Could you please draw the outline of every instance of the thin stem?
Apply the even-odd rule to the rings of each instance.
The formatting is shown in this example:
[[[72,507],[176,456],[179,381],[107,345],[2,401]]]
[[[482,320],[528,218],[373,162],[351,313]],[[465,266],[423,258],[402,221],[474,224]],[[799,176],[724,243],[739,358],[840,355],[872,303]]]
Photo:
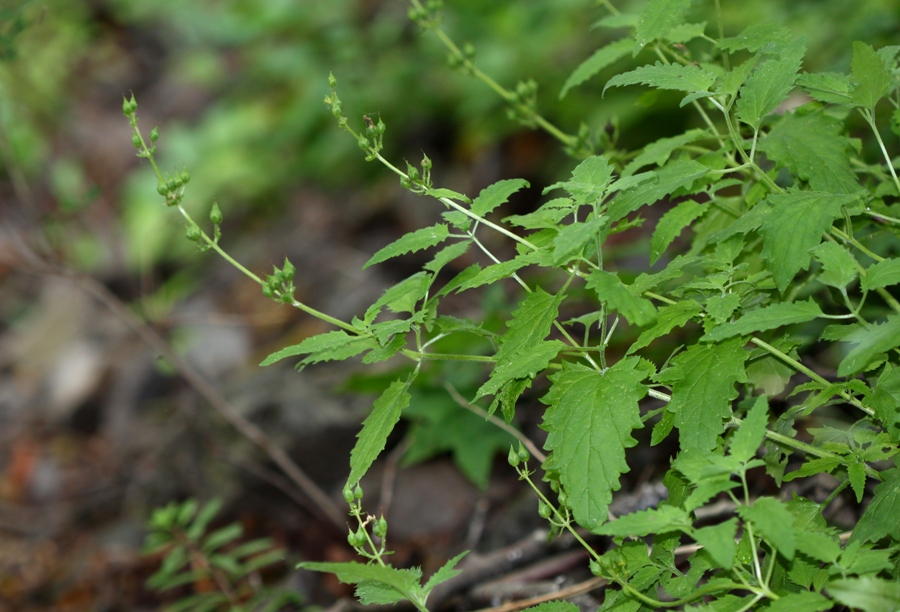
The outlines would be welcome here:
[[[720,0],[715,0],[715,7],[719,38],[720,41],[725,38]],[[722,53],[723,66],[726,72],[730,71],[730,59],[727,50],[723,50]]]
[[[875,124],[872,112],[868,109],[860,109],[861,113],[871,128],[875,136],[884,157],[893,180],[898,192],[900,192],[900,181],[895,171],[890,157],[887,151],[876,125]]]
[[[431,30],[456,59],[460,61],[465,69],[495,92],[509,104],[513,104],[546,132],[567,146],[574,147],[577,143],[578,139],[574,136],[565,133],[547,120],[533,109],[519,103],[515,94],[498,83],[491,77],[482,71],[468,58],[442,29],[436,25],[430,25],[426,28]],[[412,5],[419,10],[423,10],[421,3],[417,0],[410,0]]]
[[[824,378],[802,364],[771,345],[760,339],[753,337],[750,341],[786,363],[798,371],[804,373],[816,382],[826,387],[832,384]],[[858,408],[870,416],[875,416],[874,410],[864,405],[846,391],[841,391],[840,394],[847,402]]]
[[[262,285],[263,281],[257,276],[233,258],[218,245],[216,241],[203,231],[197,223],[193,219],[180,203],[177,207],[181,215],[193,226],[200,230],[200,234],[202,238],[207,245],[234,267],[256,283]]]
[[[446,382],[444,386],[452,398],[462,407],[485,419],[511,435],[523,444],[533,456],[543,464],[546,460],[546,455],[526,436],[520,431],[510,425],[503,420],[491,415],[480,407],[466,400],[450,382]]]
[[[468,362],[495,363],[496,359],[493,357],[481,355],[457,354],[441,353],[432,353],[409,350],[404,348],[401,352],[406,356],[416,361],[447,361]]]
[[[819,509],[820,513],[824,511],[837,496],[845,489],[850,485],[850,481],[848,477],[840,483],[831,493],[824,501],[819,504]]]

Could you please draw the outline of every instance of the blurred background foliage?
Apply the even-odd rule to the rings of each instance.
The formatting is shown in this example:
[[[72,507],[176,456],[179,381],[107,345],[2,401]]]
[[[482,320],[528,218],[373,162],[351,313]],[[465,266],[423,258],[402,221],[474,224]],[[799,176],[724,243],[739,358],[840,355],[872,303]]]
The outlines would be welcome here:
[[[328,71],[334,71],[350,115],[379,114],[388,126],[388,157],[418,160],[423,150],[438,161],[436,175],[452,188],[472,191],[501,176],[479,167],[493,162],[543,184],[569,163],[557,147],[507,120],[501,100],[481,83],[448,69],[439,41],[421,33],[406,19],[407,5],[399,0],[336,0],[329,2],[210,0],[185,3],[127,0],[6,2],[0,14],[0,109],[4,171],[18,191],[17,214],[43,226],[60,257],[86,270],[135,274],[167,261],[181,267],[192,250],[160,203],[149,170],[129,157],[127,126],[116,114],[122,94],[135,92],[145,128],[160,124],[162,164],[172,170],[186,166],[193,176],[188,201],[205,208],[215,197],[226,212],[232,240],[252,239],[258,226],[277,221],[296,200],[297,189],[314,185],[351,216],[350,203],[369,199],[369,215],[397,194],[383,169],[362,163],[354,142],[336,130],[322,103]],[[634,87],[600,96],[604,74],[559,101],[557,95],[567,75],[596,48],[618,36],[618,32],[588,27],[609,11],[585,0],[568,0],[551,3],[461,0],[448,3],[444,25],[453,39],[475,45],[478,66],[507,87],[532,76],[540,83],[539,109],[570,134],[583,121],[596,132],[617,117],[629,144],[642,144],[641,123],[652,122],[651,134],[660,135],[660,122],[680,131],[688,115],[673,104],[662,106]],[[725,2],[725,31],[729,36],[760,20],[786,24],[809,39],[808,71],[846,68],[851,40],[863,39],[877,46],[895,41],[899,13],[893,0],[861,0]],[[714,23],[712,3],[694,3],[695,18]],[[626,59],[603,74],[627,68]],[[620,11],[643,3],[619,2]]]

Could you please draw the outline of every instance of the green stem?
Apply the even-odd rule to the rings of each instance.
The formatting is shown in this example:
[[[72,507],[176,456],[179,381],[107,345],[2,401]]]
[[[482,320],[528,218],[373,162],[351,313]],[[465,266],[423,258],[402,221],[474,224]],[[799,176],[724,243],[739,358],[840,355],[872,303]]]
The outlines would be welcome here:
[[[698,589],[688,596],[677,601],[665,602],[660,601],[647,596],[637,590],[626,582],[617,582],[626,593],[654,608],[672,608],[687,604],[707,595],[720,592],[741,589],[743,585],[733,582],[726,582],[717,582],[713,585],[706,585]]]
[[[875,124],[873,115],[871,109],[860,109],[861,113],[871,128],[875,136],[884,157],[893,180],[898,192],[900,192],[900,181],[895,171],[890,157],[887,151],[876,125]]]
[[[414,351],[410,349],[404,349],[400,352],[405,356],[416,361],[447,361],[468,362],[491,363],[495,363],[496,359],[494,357],[478,355],[440,353],[431,353],[418,351]]]
[[[599,560],[600,556],[580,535],[571,525],[571,519],[567,519],[533,482],[527,470],[527,463],[522,467],[516,469],[519,471],[520,477],[526,481],[541,501],[552,509],[560,524],[565,526],[566,530],[576,539],[595,560]]]
[[[567,146],[574,147],[577,142],[577,137],[565,133],[547,120],[541,115],[529,107],[518,103],[515,94],[498,83],[491,77],[482,71],[466,56],[446,33],[439,26],[433,25],[427,28],[434,32],[437,37],[456,59],[460,61],[467,71],[494,91],[509,104],[513,104],[546,132]],[[417,0],[410,0],[412,5],[419,10],[423,10],[421,3]]]
[[[798,371],[804,373],[816,382],[826,387],[832,384],[827,380],[802,364],[771,345],[760,339],[752,337],[750,341],[786,363]],[[843,399],[861,410],[871,417],[875,415],[874,410],[864,405],[846,391],[841,391],[840,394]]]
[[[748,155],[741,144],[741,138],[728,112],[723,113],[729,133],[736,148],[743,159],[748,164],[755,170],[758,176],[774,193],[783,194],[784,190],[775,183]]]
[[[261,285],[264,284],[261,279],[233,258],[219,246],[217,242],[207,234],[200,227],[192,218],[180,203],[177,208],[183,217],[193,226],[200,230],[201,237],[208,246],[234,267],[256,283]]]
[[[837,496],[845,489],[850,485],[850,481],[848,477],[840,483],[823,502],[819,504],[819,509],[820,513],[824,511]]]
[[[725,39],[720,0],[715,0],[715,8],[719,34],[719,40]],[[723,66],[726,72],[730,72],[730,59],[727,50],[723,50],[722,53]]]

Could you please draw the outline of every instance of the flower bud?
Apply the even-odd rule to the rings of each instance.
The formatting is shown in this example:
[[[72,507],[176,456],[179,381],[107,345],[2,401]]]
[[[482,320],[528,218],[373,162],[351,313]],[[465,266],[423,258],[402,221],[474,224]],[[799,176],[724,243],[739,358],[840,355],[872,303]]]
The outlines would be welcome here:
[[[361,500],[363,497],[363,491],[360,485],[358,484],[357,484],[354,490],[354,496],[357,500]]]
[[[140,147],[141,149],[142,144],[141,140],[139,136],[135,134],[132,138],[132,142],[134,147],[139,149]]]
[[[190,180],[190,175],[186,170],[182,170],[180,174],[180,178],[182,182],[182,184],[187,184]]]
[[[370,146],[370,142],[368,138],[362,135],[360,135],[358,139],[358,145],[362,151],[367,151]]]
[[[286,258],[284,264],[282,271],[283,278],[287,281],[291,281],[294,277],[295,273],[295,268],[293,264]]]
[[[157,186],[157,190],[159,194],[165,196],[168,194],[169,190],[167,185],[164,181],[160,180],[159,179]]]
[[[211,209],[209,214],[209,218],[212,223],[217,225],[222,223],[223,217],[221,211],[216,202],[214,202]]]
[[[520,442],[518,451],[518,455],[521,461],[525,462],[530,459],[530,455],[528,451],[524,447]]]
[[[149,135],[151,142],[155,142],[158,140],[159,136],[158,130],[158,126],[152,129]]]
[[[199,241],[201,237],[201,233],[198,227],[194,225],[189,225],[186,230],[186,237],[190,240],[195,242]]]
[[[331,89],[334,89],[336,86],[336,79],[333,74],[333,73],[330,72],[328,78],[328,84]]]
[[[511,445],[508,455],[508,463],[514,468],[518,466],[521,461],[518,454]]]
[[[382,538],[386,535],[388,526],[386,519],[382,516],[373,526],[373,533],[378,537]]]
[[[354,502],[354,496],[352,491],[349,486],[345,486],[342,492],[343,497],[346,503],[351,504]]]
[[[544,519],[548,519],[552,513],[552,508],[548,505],[540,501],[538,509],[539,516]]]

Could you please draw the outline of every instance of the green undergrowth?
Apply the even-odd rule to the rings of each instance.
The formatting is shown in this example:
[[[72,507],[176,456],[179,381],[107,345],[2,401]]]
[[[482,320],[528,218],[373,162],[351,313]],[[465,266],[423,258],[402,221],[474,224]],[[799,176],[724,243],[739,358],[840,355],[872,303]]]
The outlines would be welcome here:
[[[453,449],[472,478],[483,482],[498,438],[479,433],[464,444],[465,432],[438,426],[469,409],[513,423],[534,388],[539,390],[546,441],[539,458],[523,444],[502,443],[510,464],[535,496],[552,533],[569,532],[590,552],[590,571],[608,581],[600,610],[827,610],[838,604],[867,611],[900,609],[900,470],[896,469],[900,437],[900,304],[892,293],[900,282],[898,243],[900,182],[894,168],[900,124],[900,47],[853,42],[844,71],[806,72],[807,39],[777,25],[762,22],[726,36],[727,7],[694,5],[688,0],[654,0],[625,13],[606,1],[594,28],[613,35],[569,75],[558,97],[604,76],[596,104],[613,88],[642,88],[675,98],[694,118],[681,133],[660,136],[638,150],[619,146],[618,131],[583,123],[568,130],[549,122],[537,109],[536,79],[507,88],[480,69],[475,48],[453,41],[442,27],[439,3],[411,0],[410,19],[445,46],[452,64],[505,101],[510,118],[552,136],[573,159],[570,172],[542,191],[542,203],[530,212],[505,217],[502,211],[512,195],[531,188],[524,179],[506,177],[472,196],[433,184],[431,159],[398,163],[384,156],[385,122],[339,99],[335,75],[325,102],[342,130],[356,141],[366,160],[378,162],[407,189],[443,211],[442,222],[409,233],[373,254],[364,268],[427,251],[422,269],[396,284],[350,322],[337,319],[295,300],[291,261],[260,277],[235,261],[220,245],[222,212],[214,206],[208,233],[182,207],[188,173],[165,174],[155,164],[156,129],[146,138],[138,128],[134,97],[124,102],[139,156],[149,159],[158,177],[158,192],[185,218],[189,239],[220,254],[260,285],[265,295],[333,325],[333,330],[271,354],[262,366],[290,358],[300,366],[358,357],[365,365],[397,360],[397,375],[382,386],[352,452],[344,494],[354,525],[347,538],[363,562],[299,564],[355,585],[362,603],[389,604],[404,600],[425,611],[433,587],[458,573],[459,555],[425,581],[420,570],[390,566],[386,519],[363,511],[361,482],[404,414],[417,416],[421,456]],[[615,518],[608,511],[641,428],[650,428],[650,445],[669,444],[677,450],[663,479],[669,499],[655,508]],[[492,286],[515,293],[515,307],[496,325],[494,311],[464,319],[444,310],[445,297]],[[625,268],[614,255],[623,240],[641,241],[644,269]],[[852,525],[829,524],[829,508],[839,499],[859,506],[859,521]],[[808,478],[829,490],[814,499],[797,494]],[[702,509],[730,500],[732,510],[701,521]],[[509,258],[492,249],[493,232],[511,244]],[[610,538],[602,550],[586,542],[585,532]],[[635,58],[636,68],[609,75],[622,58]],[[451,394],[449,403],[426,399],[442,388]],[[540,610],[575,610],[574,605],[557,601]]]

